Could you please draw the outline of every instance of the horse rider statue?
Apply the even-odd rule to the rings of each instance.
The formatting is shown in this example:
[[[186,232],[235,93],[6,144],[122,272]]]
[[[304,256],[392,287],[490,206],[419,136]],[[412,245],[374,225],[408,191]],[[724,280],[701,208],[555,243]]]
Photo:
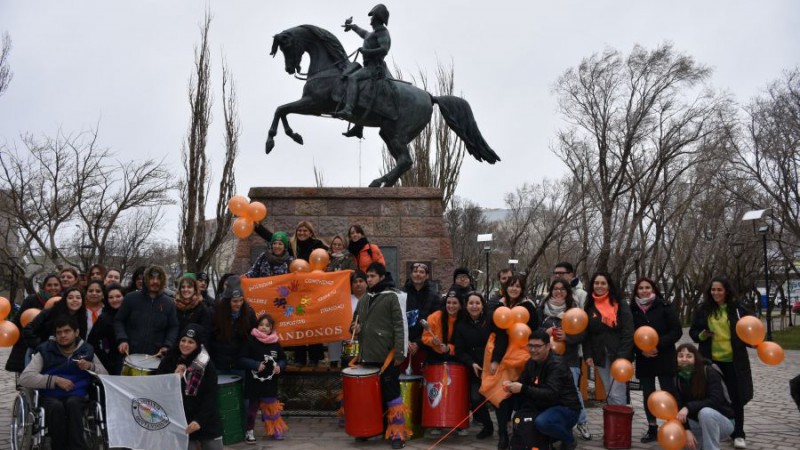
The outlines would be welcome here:
[[[350,73],[346,73],[342,76],[347,79],[344,100],[344,106],[338,114],[342,118],[346,120],[353,120],[353,111],[358,95],[358,82],[363,80],[387,78],[388,70],[384,60],[391,48],[391,39],[387,27],[390,13],[384,4],[377,4],[368,14],[373,31],[369,32],[352,23],[352,18],[348,19],[343,26],[345,32],[352,30],[364,39],[363,45],[359,50],[363,58],[363,67]],[[362,137],[363,126],[356,125],[343,135],[349,137]]]

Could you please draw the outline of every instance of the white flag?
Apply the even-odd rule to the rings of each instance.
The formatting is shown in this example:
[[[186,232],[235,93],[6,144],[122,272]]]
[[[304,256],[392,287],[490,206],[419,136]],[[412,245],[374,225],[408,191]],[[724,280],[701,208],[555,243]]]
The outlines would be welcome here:
[[[182,402],[180,377],[176,374],[148,376],[121,376],[99,375],[104,387],[109,447],[124,447],[141,450],[187,449],[189,438],[185,430],[187,425]]]

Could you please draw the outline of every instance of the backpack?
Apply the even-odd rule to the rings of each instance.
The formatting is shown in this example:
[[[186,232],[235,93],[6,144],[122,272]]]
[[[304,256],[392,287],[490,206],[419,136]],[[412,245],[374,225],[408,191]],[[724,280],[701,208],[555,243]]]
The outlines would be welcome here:
[[[731,397],[730,397],[727,385],[725,382],[724,374],[716,364],[712,363],[705,365],[705,375],[708,380],[708,372],[709,368],[716,371],[719,375],[722,380],[722,384],[723,394],[726,401],[728,405],[732,405]]]

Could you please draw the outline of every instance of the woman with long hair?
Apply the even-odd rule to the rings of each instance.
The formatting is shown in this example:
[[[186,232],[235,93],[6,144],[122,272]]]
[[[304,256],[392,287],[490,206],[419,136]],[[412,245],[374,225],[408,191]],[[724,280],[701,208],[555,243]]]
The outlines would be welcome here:
[[[199,283],[196,279],[190,276],[183,276],[178,281],[178,290],[175,295],[176,313],[179,325],[179,329],[183,329],[191,323],[196,323],[201,325],[208,330],[212,328],[212,314],[208,308],[204,303]]]
[[[128,285],[126,289],[126,294],[130,293],[130,292],[142,290],[143,288],[144,273],[147,268],[144,266],[138,266],[134,271],[132,275]]]
[[[21,331],[23,328],[20,321],[22,315],[26,310],[34,308],[43,309],[47,301],[54,296],[58,296],[62,289],[59,276],[55,272],[45,276],[42,280],[39,287],[39,291],[26,297],[23,301],[19,310],[14,317],[12,321]],[[24,339],[19,339],[12,348],[5,366],[6,371],[21,373],[26,364],[26,360],[25,356],[28,348]]]
[[[611,365],[615,360],[622,358],[629,360],[633,360],[633,338],[634,328],[631,310],[627,302],[620,298],[616,285],[607,272],[597,272],[591,278],[589,285],[591,292],[587,299],[585,310],[589,318],[587,333],[583,345],[584,356],[588,367],[594,367],[599,374],[608,394],[608,404],[615,405],[623,405],[627,403],[626,384],[614,381],[611,377],[610,371]]]
[[[122,305],[124,298],[124,288],[119,284],[112,284],[107,286],[106,297],[106,304],[87,337],[87,342],[95,348],[95,353],[101,361],[110,374],[115,375],[120,374],[122,367],[122,355],[119,353],[116,342],[116,334],[114,330],[114,318],[117,312]]]
[[[728,439],[734,429],[734,412],[728,399],[722,374],[719,369],[704,358],[693,344],[685,343],[677,347],[674,364],[676,375],[673,380],[673,387],[670,391],[676,399],[679,411],[676,419],[689,426],[686,432],[686,447],[690,449],[720,450],[720,440]]]
[[[74,316],[78,322],[80,339],[86,340],[87,336],[87,315],[83,293],[79,287],[70,287],[64,292],[61,300],[57,302],[49,309],[45,309],[31,321],[28,325],[23,328],[22,333],[29,348],[34,349],[41,343],[49,339],[53,332],[53,326],[55,319],[61,315],[67,315]]]
[[[735,294],[730,282],[724,277],[718,276],[713,278],[705,292],[704,300],[694,317],[689,333],[694,342],[698,343],[701,355],[715,364],[721,369],[730,397],[735,416],[735,426],[732,434],[735,449],[746,449],[744,426],[744,406],[753,398],[753,385],[749,357],[745,343],[736,334],[736,322],[743,316],[752,315],[736,301]]]
[[[634,286],[634,297],[631,303],[631,307],[635,330],[646,325],[652,327],[658,333],[658,344],[656,349],[645,352],[634,346],[636,376],[640,381],[643,393],[643,402],[649,430],[641,437],[641,442],[645,443],[657,440],[658,425],[655,417],[649,409],[647,399],[656,389],[656,377],[658,379],[660,390],[672,392],[675,366],[675,345],[682,336],[682,328],[676,311],[663,297],[654,281],[643,276],[637,280]]]
[[[551,337],[553,341],[564,342],[565,350],[562,356],[563,360],[570,368],[578,395],[581,409],[576,427],[582,440],[590,440],[592,436],[588,427],[588,419],[579,386],[581,371],[581,361],[579,351],[580,346],[586,335],[586,330],[577,335],[567,335],[562,328],[563,315],[570,309],[579,307],[573,297],[571,282],[558,278],[550,283],[547,296],[537,310],[537,327],[546,331]]]
[[[426,362],[430,363],[435,362],[456,361],[453,333],[463,314],[463,306],[460,300],[453,292],[449,292],[441,309],[430,314],[427,318],[427,322],[431,332],[424,332],[422,336],[422,343],[427,346],[429,350]]]
[[[244,371],[238,364],[239,354],[251,331],[256,325],[256,313],[244,299],[240,276],[233,275],[227,278],[224,291],[221,300],[217,301],[213,322],[214,326],[210,347],[211,356],[220,374],[227,374],[238,375],[244,378]]]
[[[87,314],[87,332],[91,332],[94,325],[100,316],[104,308],[107,304],[105,286],[101,280],[93,279],[87,283],[85,294],[85,303]]]
[[[355,262],[357,269],[366,272],[366,268],[373,262],[378,262],[385,266],[385,260],[378,246],[369,242],[362,226],[356,224],[351,226],[348,231],[349,242],[348,246],[348,250]]]
[[[313,250],[320,248],[328,250],[327,246],[320,240],[316,237],[313,225],[308,221],[304,220],[299,222],[291,239],[289,245],[290,253],[293,257],[308,261]]]

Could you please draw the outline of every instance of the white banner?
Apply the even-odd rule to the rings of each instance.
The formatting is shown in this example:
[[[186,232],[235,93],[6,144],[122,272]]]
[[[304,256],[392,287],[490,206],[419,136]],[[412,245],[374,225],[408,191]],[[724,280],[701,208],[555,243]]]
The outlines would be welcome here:
[[[177,373],[151,376],[121,376],[99,375],[103,384],[105,393],[106,413],[109,447],[124,447],[139,450],[187,449],[189,439],[185,430],[187,426],[181,394],[181,382]]]

